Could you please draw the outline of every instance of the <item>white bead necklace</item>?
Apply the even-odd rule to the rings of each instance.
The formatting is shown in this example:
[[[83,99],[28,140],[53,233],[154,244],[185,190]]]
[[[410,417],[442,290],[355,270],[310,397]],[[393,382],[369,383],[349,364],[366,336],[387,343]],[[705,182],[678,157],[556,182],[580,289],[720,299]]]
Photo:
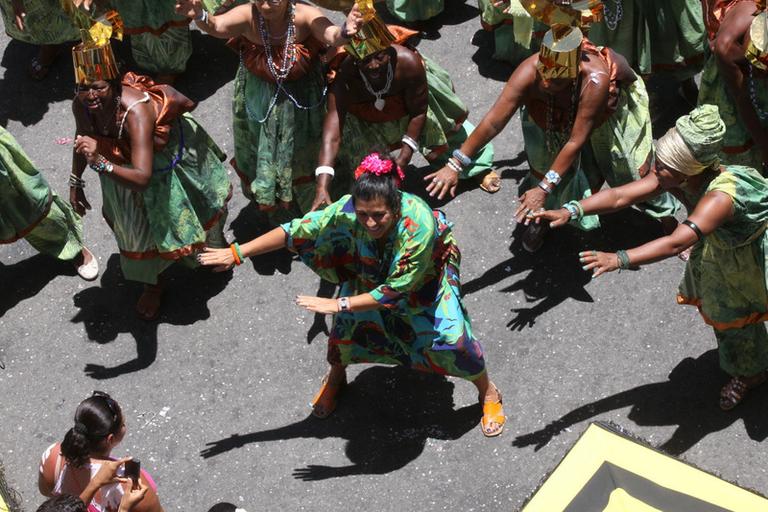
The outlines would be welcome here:
[[[375,91],[367,79],[362,70],[358,68],[358,70],[364,85],[369,93],[375,97],[374,106],[377,110],[382,111],[386,103],[382,96],[389,92],[393,78],[393,68],[390,61],[387,70],[387,76],[385,85],[382,89]]]

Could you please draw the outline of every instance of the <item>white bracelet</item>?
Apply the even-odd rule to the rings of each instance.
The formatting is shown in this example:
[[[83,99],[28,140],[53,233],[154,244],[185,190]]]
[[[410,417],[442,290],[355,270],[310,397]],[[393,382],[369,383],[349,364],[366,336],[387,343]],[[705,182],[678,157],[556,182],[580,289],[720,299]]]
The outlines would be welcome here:
[[[318,176],[322,174],[327,174],[333,177],[335,176],[335,172],[333,167],[329,166],[318,166],[315,171],[315,176]]]
[[[408,146],[415,152],[419,152],[419,146],[417,142],[412,138],[406,134],[404,136],[403,134],[401,141]]]
[[[209,24],[208,23],[209,14],[207,10],[203,10],[200,16],[195,18],[195,21],[198,21],[205,25]]]
[[[447,162],[448,167],[450,168],[458,174],[459,174],[463,171],[462,167],[458,164],[454,160],[453,158],[449,158]]]

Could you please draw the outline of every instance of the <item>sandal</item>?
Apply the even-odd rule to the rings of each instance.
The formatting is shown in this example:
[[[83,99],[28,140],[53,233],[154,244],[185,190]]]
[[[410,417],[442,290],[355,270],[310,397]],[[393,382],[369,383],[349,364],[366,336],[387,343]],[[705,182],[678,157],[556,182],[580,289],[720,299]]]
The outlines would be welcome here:
[[[727,411],[731,410],[744,400],[746,394],[749,390],[758,386],[766,381],[766,373],[761,373],[752,383],[748,383],[744,377],[735,376],[731,378],[725,386],[721,389],[719,403],[721,410]]]
[[[83,247],[80,257],[75,264],[77,274],[83,279],[87,281],[93,281],[98,277],[99,271],[98,261],[90,250],[84,246]],[[85,263],[86,256],[90,256],[90,260],[86,263]]]
[[[495,437],[499,435],[503,432],[504,426],[507,419],[503,412],[502,400],[502,396],[497,387],[493,384],[499,399],[495,400],[485,400],[482,405],[483,413],[480,424],[482,432],[485,437]],[[498,427],[496,430],[490,430],[489,427],[491,423],[496,423]]]
[[[328,384],[330,372],[323,377],[320,389],[313,398],[310,404],[312,408],[312,414],[315,418],[324,419],[328,417],[335,411],[338,402],[336,398],[341,389],[347,384],[346,375],[340,383],[333,385]]]
[[[479,187],[486,192],[490,194],[493,194],[497,192],[501,189],[501,178],[495,171],[491,170],[491,171],[485,174],[480,181]]]

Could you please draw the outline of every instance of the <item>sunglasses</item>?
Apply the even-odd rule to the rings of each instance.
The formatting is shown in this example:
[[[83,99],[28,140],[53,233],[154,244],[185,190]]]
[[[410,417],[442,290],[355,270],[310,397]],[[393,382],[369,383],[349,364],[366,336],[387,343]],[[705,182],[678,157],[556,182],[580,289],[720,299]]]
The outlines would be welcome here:
[[[108,394],[104,392],[100,391],[94,390],[91,397],[98,397],[103,399],[114,418],[113,421],[115,421],[120,417],[119,407],[114,399]]]

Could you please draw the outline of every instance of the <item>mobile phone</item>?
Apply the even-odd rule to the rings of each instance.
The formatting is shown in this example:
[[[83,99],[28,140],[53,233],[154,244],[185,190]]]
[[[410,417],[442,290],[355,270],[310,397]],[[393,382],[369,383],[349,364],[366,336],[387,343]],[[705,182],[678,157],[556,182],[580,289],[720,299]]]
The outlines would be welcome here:
[[[132,480],[134,488],[139,486],[140,470],[140,460],[134,458],[134,459],[125,462],[124,467],[124,477],[133,479]]]

